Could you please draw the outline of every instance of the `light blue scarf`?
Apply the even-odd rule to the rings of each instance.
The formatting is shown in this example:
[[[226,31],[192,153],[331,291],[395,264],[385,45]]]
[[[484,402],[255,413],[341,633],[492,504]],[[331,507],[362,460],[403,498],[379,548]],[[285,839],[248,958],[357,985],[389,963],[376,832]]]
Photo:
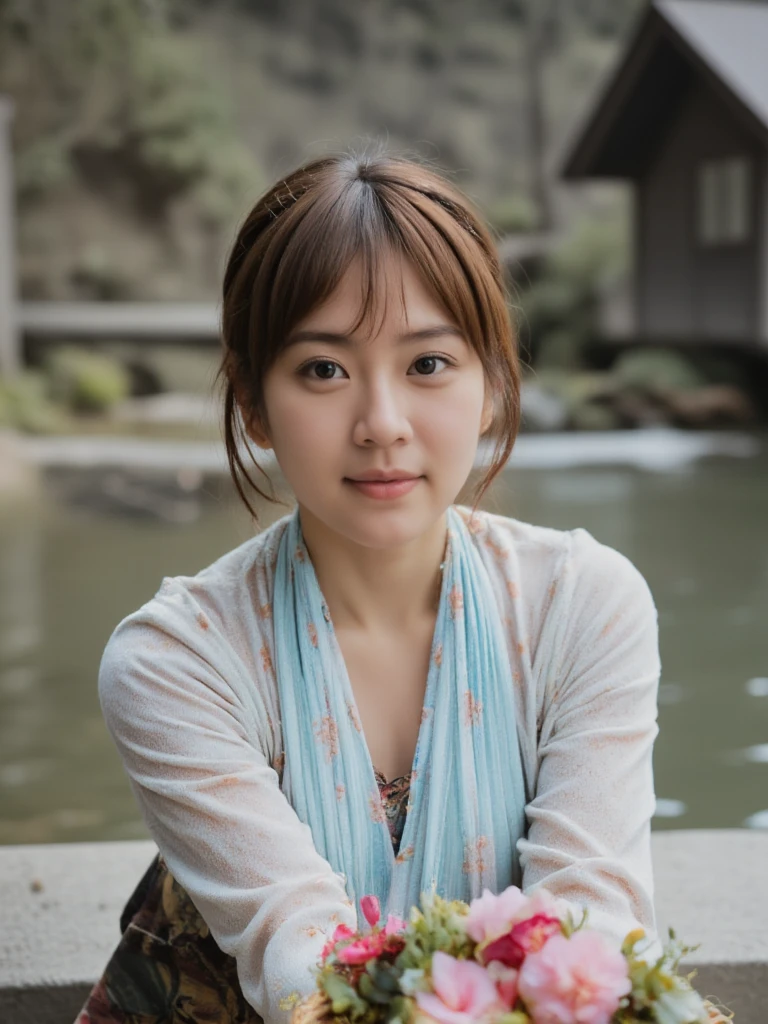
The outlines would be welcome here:
[[[448,542],[422,716],[411,776],[408,811],[398,854],[396,858],[374,771],[338,640],[302,535],[298,508],[289,519],[279,545],[273,603],[276,672],[279,691],[285,759],[283,790],[301,820],[310,827],[316,848],[346,880],[346,889],[360,916],[359,897],[377,894],[383,912],[406,917],[423,892],[434,891],[449,899],[473,900],[487,887],[496,894],[521,878],[516,845],[525,828],[523,775],[517,737],[511,666],[491,581],[461,516],[452,506],[447,510]]]

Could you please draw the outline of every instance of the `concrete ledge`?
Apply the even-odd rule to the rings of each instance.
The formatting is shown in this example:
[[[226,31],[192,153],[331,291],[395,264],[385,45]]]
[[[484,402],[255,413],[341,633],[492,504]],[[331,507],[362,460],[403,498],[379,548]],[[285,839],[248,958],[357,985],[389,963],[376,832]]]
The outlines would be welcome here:
[[[659,934],[664,938],[670,925],[682,940],[700,947],[687,962],[699,972],[694,985],[704,995],[714,995],[735,1013],[736,1024],[765,1024],[768,1019],[768,831],[732,830],[694,830],[654,833],[652,839]]]
[[[96,844],[66,844],[0,847],[0,905],[3,909],[3,926],[0,930],[0,1021],[16,1024],[71,1024],[119,939],[119,917],[123,906],[154,855],[153,842],[112,842]],[[668,922],[683,940],[701,945],[689,964],[699,970],[696,986],[704,994],[716,994],[736,1015],[737,1024],[766,1024],[768,1012],[768,832],[740,830],[655,832],[653,842],[660,933],[665,935]]]
[[[119,919],[123,907],[157,851],[154,842],[119,842],[0,846],[0,905],[3,909],[3,926],[0,930],[0,1022],[6,1024],[72,1024],[120,938]]]

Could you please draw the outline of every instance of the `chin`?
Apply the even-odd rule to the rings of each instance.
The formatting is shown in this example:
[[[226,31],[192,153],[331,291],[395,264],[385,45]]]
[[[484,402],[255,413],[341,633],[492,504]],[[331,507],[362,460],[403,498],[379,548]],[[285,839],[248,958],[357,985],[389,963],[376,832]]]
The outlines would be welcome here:
[[[386,509],[355,512],[345,518],[344,528],[339,530],[353,542],[372,549],[384,550],[412,543],[433,527],[443,513],[445,509],[416,509],[403,507]]]

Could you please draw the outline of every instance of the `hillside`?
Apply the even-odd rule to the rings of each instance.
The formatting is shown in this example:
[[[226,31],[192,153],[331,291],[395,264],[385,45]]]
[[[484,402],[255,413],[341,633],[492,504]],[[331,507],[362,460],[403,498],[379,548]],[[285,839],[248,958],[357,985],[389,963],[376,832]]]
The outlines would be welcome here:
[[[330,149],[364,145],[371,138],[387,140],[393,149],[426,156],[455,175],[501,230],[535,225],[538,217],[532,145],[531,81],[539,82],[544,138],[544,163],[551,179],[559,153],[640,8],[643,0],[537,0],[530,10],[524,0],[273,0],[41,0],[0,0],[0,90],[15,98],[21,292],[29,298],[207,298],[216,296],[223,254],[239,217],[268,181],[297,162]],[[555,216],[564,216],[555,193]]]

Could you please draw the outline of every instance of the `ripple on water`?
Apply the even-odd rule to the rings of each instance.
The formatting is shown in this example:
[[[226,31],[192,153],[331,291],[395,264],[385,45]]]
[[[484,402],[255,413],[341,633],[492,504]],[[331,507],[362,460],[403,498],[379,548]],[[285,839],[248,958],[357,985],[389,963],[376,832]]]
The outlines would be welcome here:
[[[768,677],[756,677],[749,680],[745,685],[746,691],[750,696],[757,697],[768,697]]]
[[[749,747],[728,751],[721,752],[718,756],[721,762],[731,767],[742,767],[747,764],[764,764],[768,763],[768,744],[758,744]]]
[[[659,685],[658,700],[659,705],[666,706],[678,704],[684,699],[685,695],[684,687],[680,684],[676,683],[663,683]]]
[[[763,810],[753,814],[744,820],[743,827],[757,829],[768,829],[768,810]]]
[[[740,606],[725,611],[724,616],[728,625],[735,626],[744,626],[749,625],[756,621],[757,617],[757,609],[747,606]]]
[[[50,763],[41,759],[31,759],[25,762],[12,762],[0,766],[0,785],[9,788],[20,786],[38,781],[44,778],[50,772]]]
[[[656,807],[654,816],[660,818],[675,818],[683,816],[687,811],[687,807],[685,803],[679,800],[666,798],[656,798]]]
[[[39,680],[39,671],[35,666],[18,665],[0,668],[0,694],[12,697],[26,693],[32,690]]]

